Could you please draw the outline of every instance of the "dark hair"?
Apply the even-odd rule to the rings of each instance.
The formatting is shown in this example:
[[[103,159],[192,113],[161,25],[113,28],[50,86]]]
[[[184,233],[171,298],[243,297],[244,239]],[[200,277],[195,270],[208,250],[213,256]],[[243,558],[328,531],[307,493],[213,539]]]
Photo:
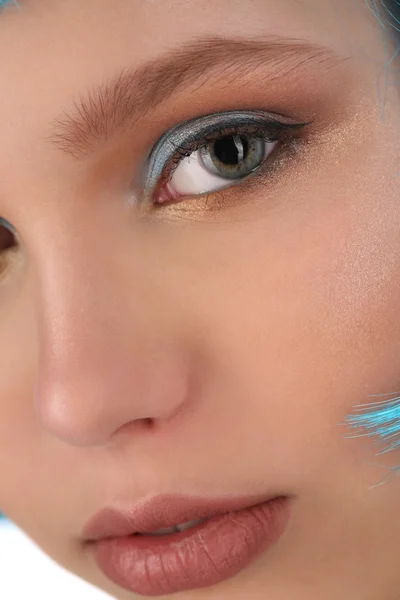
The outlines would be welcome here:
[[[389,30],[390,36],[396,41],[397,45],[400,45],[400,0],[378,0],[366,0],[372,9],[382,26]]]
[[[389,14],[391,13],[395,25],[397,24],[398,31],[400,34],[400,0],[382,0],[382,3],[385,7],[386,4],[386,9]]]

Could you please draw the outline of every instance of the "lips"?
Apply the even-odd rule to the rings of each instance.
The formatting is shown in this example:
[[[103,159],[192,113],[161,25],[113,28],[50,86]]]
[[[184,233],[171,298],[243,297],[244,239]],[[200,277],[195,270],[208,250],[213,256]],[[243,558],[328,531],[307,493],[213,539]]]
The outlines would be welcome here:
[[[94,542],[102,539],[124,537],[139,533],[144,534],[162,529],[169,528],[195,520],[209,518],[240,510],[266,502],[269,498],[257,496],[227,497],[220,497],[215,499],[199,498],[182,495],[160,495],[155,497],[144,499],[127,506],[121,503],[103,508],[88,521],[82,532],[82,538],[87,542]]]
[[[159,496],[154,498],[143,500],[131,506],[114,506],[103,509],[88,522],[83,532],[98,568],[108,579],[122,588],[143,596],[160,596],[217,585],[239,573],[276,542],[284,533],[290,517],[290,503],[288,497],[261,498],[251,497],[207,499],[184,496]],[[175,529],[177,523],[185,525],[190,524],[189,528]],[[194,519],[204,518],[200,523],[193,523]],[[173,526],[173,533],[167,530]]]

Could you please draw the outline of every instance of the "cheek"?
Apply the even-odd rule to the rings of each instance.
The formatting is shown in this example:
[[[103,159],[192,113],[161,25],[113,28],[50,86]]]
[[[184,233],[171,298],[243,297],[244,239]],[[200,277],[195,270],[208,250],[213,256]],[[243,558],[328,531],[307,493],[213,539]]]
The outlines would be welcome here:
[[[393,185],[394,166],[383,139],[353,159],[355,148],[349,145],[339,165],[325,156],[318,169],[308,169],[309,181],[299,178],[291,187],[283,188],[279,205],[257,220],[242,222],[225,234],[224,243],[215,244],[203,239],[202,290],[198,290],[198,311],[202,311],[207,333],[207,351],[217,375],[204,398],[213,402],[215,423],[223,422],[235,438],[231,446],[238,449],[234,464],[241,465],[241,448],[247,447],[246,462],[262,467],[274,482],[292,481],[304,486],[308,481],[325,476],[329,463],[331,479],[336,468],[337,479],[354,457],[359,462],[364,451],[359,442],[343,439],[350,432],[339,426],[354,406],[371,401],[369,395],[389,392],[400,389],[400,324],[398,318],[400,306],[400,212],[398,208],[399,188]],[[381,150],[380,161],[376,160],[375,149]],[[375,449],[371,446],[368,450],[370,458]]]

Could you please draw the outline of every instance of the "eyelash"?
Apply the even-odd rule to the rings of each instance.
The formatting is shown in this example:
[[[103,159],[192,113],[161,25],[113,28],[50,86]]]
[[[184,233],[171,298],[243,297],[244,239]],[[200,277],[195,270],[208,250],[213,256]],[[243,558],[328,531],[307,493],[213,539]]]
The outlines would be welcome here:
[[[266,119],[265,123],[255,124],[246,124],[229,127],[220,128],[215,130],[208,134],[178,146],[174,150],[172,155],[167,162],[155,188],[155,192],[161,187],[169,182],[182,160],[189,156],[201,148],[223,137],[236,136],[247,136],[264,141],[266,143],[279,142],[278,146],[274,149],[269,157],[254,171],[231,185],[230,187],[236,186],[253,175],[261,171],[265,163],[269,163],[272,156],[278,154],[278,150],[291,142],[297,137],[296,133],[311,123],[302,123],[288,124],[273,120],[267,121]],[[210,193],[214,194],[223,190],[218,190]],[[171,204],[171,202],[164,203],[163,205]],[[178,200],[182,201],[183,197]]]

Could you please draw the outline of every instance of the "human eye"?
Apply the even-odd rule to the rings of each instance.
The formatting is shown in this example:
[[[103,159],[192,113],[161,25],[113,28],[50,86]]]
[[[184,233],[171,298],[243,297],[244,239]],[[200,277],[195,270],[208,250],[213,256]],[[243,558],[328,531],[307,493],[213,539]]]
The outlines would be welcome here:
[[[15,230],[11,224],[7,221],[4,218],[0,217],[0,254],[14,247],[16,243],[15,236]]]
[[[11,256],[9,253],[17,247],[16,233],[14,228],[8,221],[1,217],[0,218],[0,276],[2,276],[8,266],[10,261],[7,259]]]
[[[210,194],[236,185],[261,170],[277,151],[295,137],[297,132],[310,123],[295,123],[286,117],[275,115],[261,111],[230,111],[201,117],[185,122],[166,132],[155,145],[149,157],[146,172],[146,189],[151,191],[153,203],[157,205],[169,204],[180,199]]]

